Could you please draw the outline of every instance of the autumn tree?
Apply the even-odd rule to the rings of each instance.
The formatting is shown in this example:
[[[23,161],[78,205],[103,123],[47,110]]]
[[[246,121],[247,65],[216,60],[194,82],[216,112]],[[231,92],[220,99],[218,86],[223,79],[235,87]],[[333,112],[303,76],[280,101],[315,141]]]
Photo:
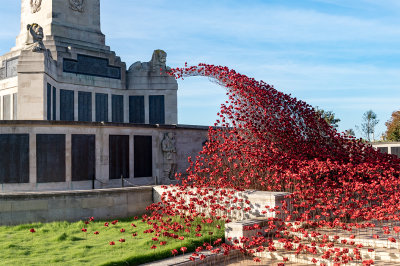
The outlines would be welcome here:
[[[385,123],[385,124],[387,128],[386,135],[386,139],[389,141],[400,141],[400,110],[392,113],[390,120]]]

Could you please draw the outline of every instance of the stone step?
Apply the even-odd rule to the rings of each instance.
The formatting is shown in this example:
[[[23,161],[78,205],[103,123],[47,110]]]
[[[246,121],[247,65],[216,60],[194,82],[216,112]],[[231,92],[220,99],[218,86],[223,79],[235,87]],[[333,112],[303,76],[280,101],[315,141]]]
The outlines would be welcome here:
[[[356,246],[357,244],[361,244],[368,247],[374,248],[378,247],[379,248],[391,248],[400,249],[400,243],[399,239],[396,239],[396,242],[392,242],[386,239],[363,238],[361,238],[356,237],[353,239],[346,236],[338,236],[341,237],[337,240],[335,240],[334,235],[328,235],[329,242],[330,241],[335,242],[345,240],[348,242],[354,241]],[[311,242],[313,241],[322,240],[323,238],[323,234],[315,237],[311,237],[309,233],[309,236],[304,238],[303,233],[297,232],[290,232],[291,237],[292,236],[296,236],[304,240],[307,239]]]
[[[356,249],[359,250],[361,256],[364,260],[367,259],[379,260],[381,261],[396,262],[400,264],[400,250],[392,248],[379,248],[364,247]],[[336,243],[334,247],[330,248],[326,247],[319,247],[319,244],[317,244],[316,249],[319,254],[323,254],[326,251],[330,249],[339,248],[342,250],[346,248],[350,251],[347,253],[351,256],[354,256],[353,249],[356,248],[355,246]],[[284,250],[284,243],[279,242],[274,240],[274,246],[278,249]],[[310,246],[310,242],[302,241],[301,243],[293,243],[293,249],[297,249],[297,247],[301,244]],[[373,249],[375,251],[370,252],[369,249]]]
[[[324,252],[330,249],[339,248],[341,249],[346,248],[350,249],[347,255],[353,258],[355,257],[353,250],[356,247],[349,247],[345,245],[337,243],[333,248],[323,248],[316,246],[317,255],[305,252],[296,255],[295,251],[300,244],[311,246],[309,242],[303,241],[300,243],[293,243],[293,250],[289,251],[284,248],[284,244],[274,239],[274,245],[277,250],[273,252],[266,251],[262,252],[255,252],[254,255],[259,257],[277,261],[278,262],[283,262],[285,257],[289,260],[288,263],[305,264],[315,264],[314,258],[317,262],[317,264],[323,263],[329,266],[333,266],[338,262],[333,261],[335,254],[328,259],[322,258]],[[380,248],[376,249],[372,252],[369,252],[367,246],[362,248],[357,248],[361,254],[362,261],[358,261],[354,260],[347,263],[346,265],[359,265],[366,260],[373,260],[375,265],[400,265],[400,251],[397,249]]]

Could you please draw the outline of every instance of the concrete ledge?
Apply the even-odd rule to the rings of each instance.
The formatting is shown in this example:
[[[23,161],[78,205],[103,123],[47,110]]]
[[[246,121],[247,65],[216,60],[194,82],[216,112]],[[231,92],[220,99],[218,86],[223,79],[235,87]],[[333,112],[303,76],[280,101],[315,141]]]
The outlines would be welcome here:
[[[146,213],[146,207],[152,203],[153,186],[145,186],[143,187],[91,190],[83,191],[35,192],[6,193],[0,194],[0,225],[14,225],[26,223],[61,221],[78,221],[92,216],[97,219],[118,218],[123,218]]]
[[[152,192],[153,190],[153,186],[141,186],[139,187],[118,188],[106,189],[84,190],[74,190],[76,191],[70,190],[66,191],[34,192],[20,192],[4,193],[0,193],[0,200],[16,199],[39,198],[45,198],[61,196],[82,196],[95,195],[99,195],[103,196],[109,194],[119,194],[122,192],[147,192],[145,191]]]
[[[186,129],[195,130],[208,131],[210,126],[192,125],[174,125],[176,124],[171,125],[167,124],[162,125],[154,124],[138,124],[124,123],[102,122],[91,122],[69,121],[59,121],[37,120],[0,120],[0,126],[8,126],[6,127],[13,126],[63,126],[86,127],[114,127],[137,128],[149,128],[172,129]]]

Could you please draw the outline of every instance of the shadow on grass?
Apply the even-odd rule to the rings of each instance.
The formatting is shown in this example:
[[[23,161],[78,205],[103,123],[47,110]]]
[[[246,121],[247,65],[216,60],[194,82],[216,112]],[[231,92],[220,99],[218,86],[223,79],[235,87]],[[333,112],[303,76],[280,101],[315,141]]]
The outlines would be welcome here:
[[[120,266],[124,265],[124,266],[128,265],[131,266],[143,264],[145,263],[156,262],[163,259],[170,258],[172,257],[171,252],[171,250],[165,250],[161,251],[156,251],[153,253],[138,255],[133,256],[123,260],[115,261],[108,262],[104,264],[101,264],[101,266]],[[207,240],[203,239],[201,240],[192,241],[190,242],[192,243],[183,245],[183,246],[187,247],[187,252],[184,253],[187,254],[194,252],[197,247],[202,246],[204,242],[208,242]],[[182,255],[182,252],[178,249],[179,253],[178,255]],[[212,241],[218,240],[217,239],[217,238],[213,238]]]

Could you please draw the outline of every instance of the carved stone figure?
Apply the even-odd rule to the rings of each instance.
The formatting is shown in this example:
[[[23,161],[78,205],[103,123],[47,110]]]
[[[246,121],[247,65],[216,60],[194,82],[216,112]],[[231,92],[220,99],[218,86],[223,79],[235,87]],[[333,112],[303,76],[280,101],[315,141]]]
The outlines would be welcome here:
[[[163,70],[168,70],[166,63],[167,54],[165,51],[161,50],[155,50],[153,53],[152,58],[150,62],[151,67],[152,71],[160,71],[160,69]]]
[[[159,50],[154,50],[151,61],[149,62],[145,62],[143,63],[139,61],[132,64],[130,68],[129,67],[129,71],[149,71],[159,73],[160,69],[166,71],[170,70],[170,68],[166,66],[167,54],[165,51],[158,49]]]
[[[84,0],[69,0],[70,5],[70,9],[74,10],[72,11],[84,12]]]
[[[164,170],[163,168],[164,174],[164,180],[173,179],[176,172],[176,142],[175,138],[174,133],[170,132],[164,134],[164,139],[163,139],[161,144],[163,153],[164,161]]]
[[[40,11],[41,7],[42,0],[31,0],[30,3],[31,7],[31,11],[32,13],[36,13],[36,12]]]
[[[29,24],[27,25],[27,29],[28,33],[27,38],[25,45],[25,50],[30,50],[33,52],[41,52],[46,51],[46,49],[43,43],[44,34],[43,33],[43,28],[34,22],[33,24]]]

